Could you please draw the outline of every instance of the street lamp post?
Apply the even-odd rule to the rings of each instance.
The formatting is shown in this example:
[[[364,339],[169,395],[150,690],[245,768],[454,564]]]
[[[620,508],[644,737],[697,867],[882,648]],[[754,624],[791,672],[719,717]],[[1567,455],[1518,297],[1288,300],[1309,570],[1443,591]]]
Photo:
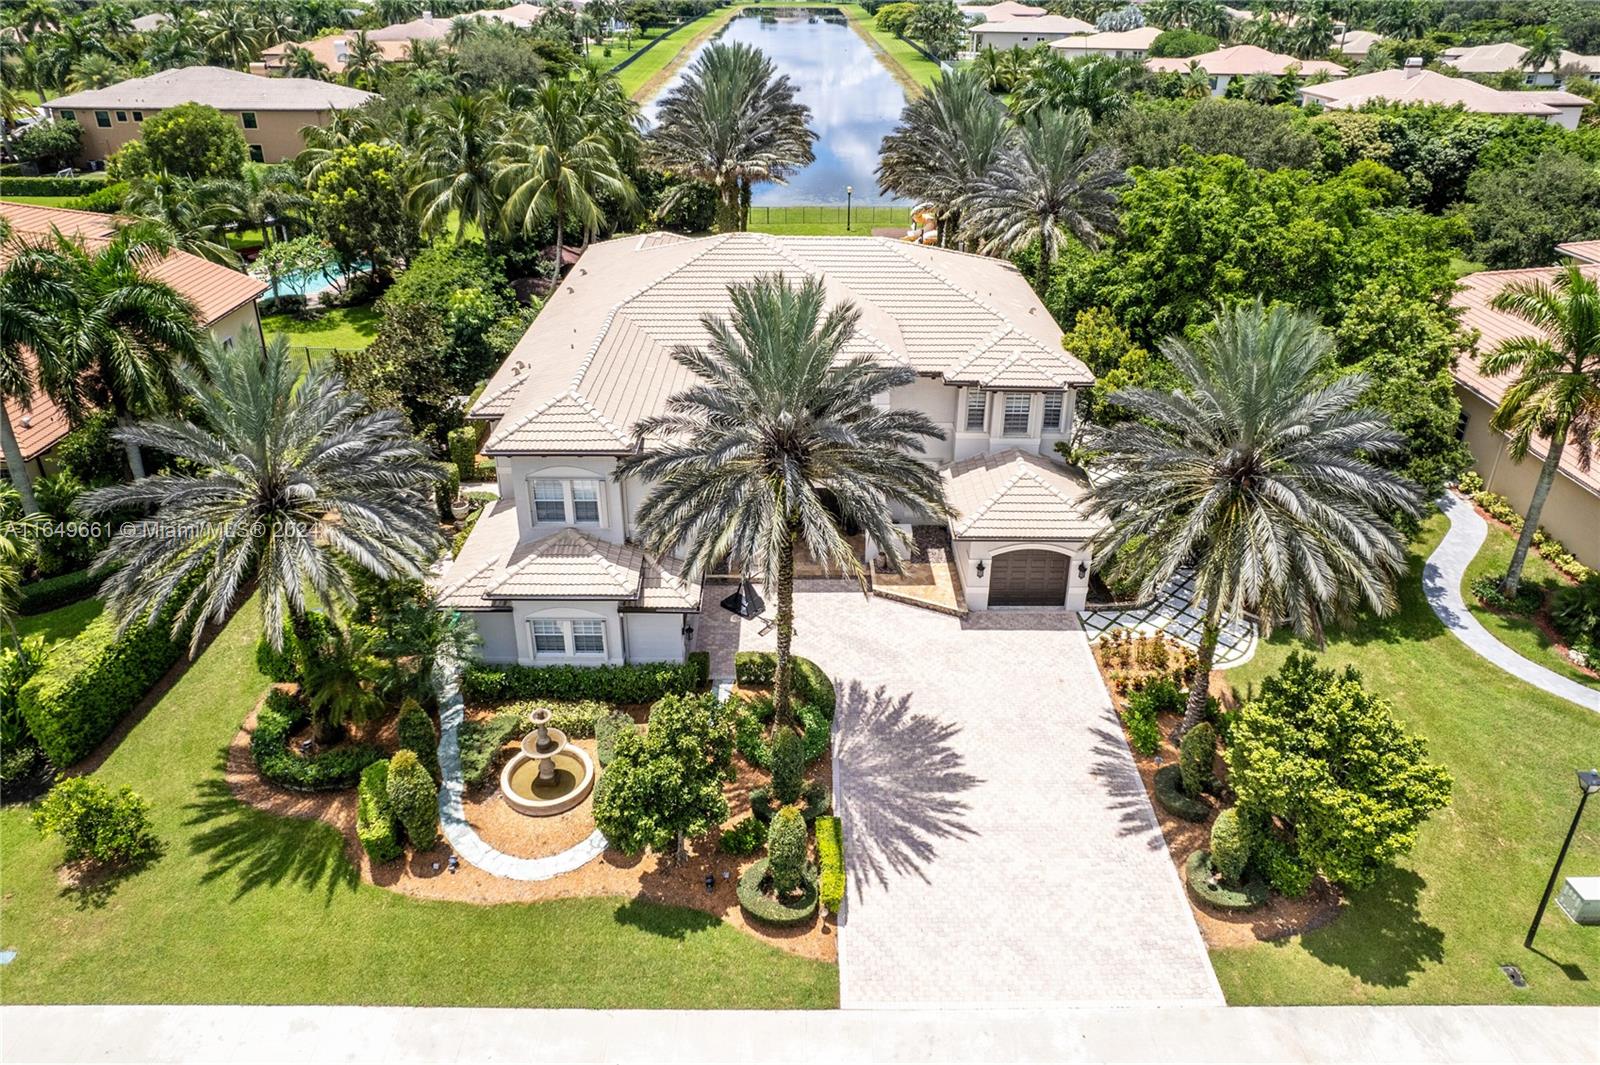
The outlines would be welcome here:
[[[847,185],[846,191],[847,193],[847,231],[850,231],[852,227],[851,222],[851,206],[853,195],[853,187]]]
[[[1580,799],[1571,824],[1556,860],[1539,905],[1524,941],[1524,947],[1531,949],[1538,929],[1571,842],[1574,836],[1589,796],[1600,791],[1600,770],[1578,770],[1577,775],[1580,792]]]

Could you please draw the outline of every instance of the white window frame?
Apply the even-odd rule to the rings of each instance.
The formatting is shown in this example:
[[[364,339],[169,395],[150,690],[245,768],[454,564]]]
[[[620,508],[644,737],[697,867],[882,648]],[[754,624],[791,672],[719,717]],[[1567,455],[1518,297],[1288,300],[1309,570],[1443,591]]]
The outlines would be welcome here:
[[[529,498],[534,524],[566,524],[567,514],[565,489],[561,478],[547,478],[534,476],[529,478]],[[545,517],[540,512],[541,502],[547,505],[556,504],[561,508],[561,516],[554,518]],[[555,487],[559,494],[557,498],[540,499],[538,492],[541,484]]]
[[[609,637],[604,619],[590,618],[564,619],[560,618],[536,617],[528,619],[531,649],[536,660],[542,658],[588,659],[603,660],[609,658]],[[600,644],[600,650],[579,651],[577,644],[579,625],[597,627]],[[548,626],[556,628],[555,634],[547,632],[543,634],[547,639],[554,635],[561,640],[561,651],[539,649],[539,626]],[[585,632],[586,637],[596,634]]]
[[[986,428],[989,399],[988,393],[980,389],[969,389],[966,400],[966,407],[963,420],[964,432],[982,432]],[[975,427],[973,423],[973,416],[975,403],[979,417],[979,422]]]
[[[529,629],[532,649],[535,658],[542,656],[552,656],[565,657],[569,656],[567,634],[562,622],[553,619],[541,618],[530,618]],[[561,650],[541,650],[538,643],[542,634],[547,639],[553,636],[561,642]],[[555,633],[539,633],[540,625],[555,627]]]
[[[1002,413],[1001,435],[1008,437],[1028,437],[1031,426],[1032,394],[1024,393],[1005,393],[1002,404]],[[1020,429],[1013,429],[1012,420],[1016,413],[1012,406],[1019,400],[1023,405],[1021,412],[1022,422]]]
[[[535,525],[560,525],[600,528],[605,526],[607,518],[606,495],[603,479],[598,477],[556,477],[534,474],[527,479],[531,517]],[[539,515],[537,490],[540,483],[560,485],[562,514],[560,518],[544,518]],[[596,517],[592,520],[578,518],[575,488],[579,484],[593,485]],[[555,499],[545,499],[546,504],[555,503]]]
[[[1065,408],[1065,391],[1044,393],[1043,402],[1043,420],[1042,431],[1058,433],[1062,431]],[[1055,418],[1051,420],[1051,405],[1053,401],[1056,405]]]
[[[597,619],[576,619],[567,623],[571,652],[574,657],[606,657],[608,651],[604,621]],[[598,635],[600,645],[598,650],[580,650],[578,646],[579,626],[596,628],[598,633],[588,632],[582,634],[587,638]]]

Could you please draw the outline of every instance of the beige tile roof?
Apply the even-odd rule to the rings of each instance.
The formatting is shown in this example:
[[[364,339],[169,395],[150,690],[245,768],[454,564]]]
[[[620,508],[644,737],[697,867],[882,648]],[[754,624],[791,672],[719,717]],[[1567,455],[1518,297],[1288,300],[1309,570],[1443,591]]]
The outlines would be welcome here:
[[[1254,45],[1239,44],[1190,57],[1162,57],[1147,59],[1144,64],[1151,70],[1182,73],[1189,70],[1191,63],[1213,76],[1244,77],[1259,74],[1282,76],[1292,68],[1304,76],[1325,72],[1333,77],[1341,77],[1347,72],[1342,65],[1323,60],[1303,60],[1293,56],[1276,53]]]
[[[988,21],[992,21],[1043,16],[1047,13],[1045,8],[1018,3],[1014,0],[1001,0],[1001,2],[987,5],[966,5],[959,8],[962,13],[970,17],[980,17]]]
[[[1094,24],[1072,17],[1045,14],[1037,16],[1027,16],[991,17],[971,27],[970,32],[976,36],[994,33],[1040,34],[1047,33],[1065,35],[1094,33],[1096,29]]]
[[[958,515],[950,522],[953,535],[962,539],[1051,540],[1084,540],[1094,535],[1104,524],[1086,513],[1082,501],[1090,489],[1087,480],[1064,465],[1016,449],[978,456],[949,465],[942,472],[947,499]]]
[[[1384,39],[1382,34],[1362,29],[1351,29],[1335,36],[1333,49],[1353,57],[1365,57],[1370,51],[1373,45]]]
[[[1461,310],[1461,325],[1479,332],[1477,348],[1480,355],[1491,351],[1499,343],[1517,336],[1538,335],[1540,331],[1519,317],[1493,308],[1490,303],[1500,291],[1514,283],[1549,282],[1561,271],[1556,267],[1480,272],[1459,279],[1461,288],[1451,301]],[[1482,372],[1475,358],[1462,358],[1452,371],[1459,385],[1482,398],[1491,406],[1498,406],[1513,380],[1511,375],[1490,376]],[[1561,467],[1563,474],[1592,492],[1600,494],[1600,465],[1592,465],[1588,471],[1580,469],[1575,448],[1568,446],[1563,453]],[[1537,460],[1548,452],[1537,440],[1529,451]],[[1600,265],[1582,267],[1586,275],[1600,279]]]
[[[1435,71],[1397,68],[1357,76],[1341,81],[1300,87],[1301,95],[1335,109],[1357,109],[1370,102],[1385,101],[1396,104],[1460,106],[1471,112],[1491,114],[1519,114],[1545,118],[1557,114],[1557,109],[1542,101],[1537,93],[1501,91],[1465,78],[1453,78]]]
[[[368,32],[369,39],[376,41],[406,41],[423,39],[442,40],[448,36],[454,19],[442,16],[432,16],[389,25]]]
[[[673,558],[656,559],[646,554],[643,569],[643,583],[637,600],[626,609],[635,610],[698,611],[701,599],[702,583],[684,576],[682,562]]]
[[[145,77],[129,79],[104,88],[92,89],[46,101],[48,108],[166,108],[196,101],[222,110],[297,111],[316,112],[359,107],[376,96],[347,86],[312,79],[269,77],[216,67],[196,66],[167,70]]]
[[[1600,240],[1588,240],[1563,243],[1556,246],[1558,252],[1585,264],[1600,264]]]
[[[1511,42],[1502,42],[1476,46],[1466,46],[1447,49],[1442,55],[1443,61],[1465,74],[1495,74],[1510,70],[1523,70],[1522,61],[1527,52],[1527,47]],[[1556,68],[1577,67],[1593,72],[1600,72],[1600,57],[1585,55],[1563,49]]]
[[[691,239],[631,236],[591,245],[484,390],[471,416],[501,420],[484,447],[485,454],[610,453],[633,448],[632,425],[664,410],[666,400],[692,383],[692,375],[670,356],[675,346],[705,343],[701,314],[725,316],[732,310],[727,286],[765,273],[820,277],[831,305],[849,299],[861,312],[860,326],[845,354],[907,365],[933,377],[962,370],[964,380],[996,388],[1055,388],[1092,383],[1093,376],[1081,362],[1061,349],[1061,331],[1018,272],[1007,262],[880,238],[780,237],[746,232]]]
[[[1050,42],[1049,47],[1054,50],[1070,51],[1127,50],[1147,51],[1156,38],[1164,31],[1152,25],[1125,31],[1110,31],[1073,35]]]

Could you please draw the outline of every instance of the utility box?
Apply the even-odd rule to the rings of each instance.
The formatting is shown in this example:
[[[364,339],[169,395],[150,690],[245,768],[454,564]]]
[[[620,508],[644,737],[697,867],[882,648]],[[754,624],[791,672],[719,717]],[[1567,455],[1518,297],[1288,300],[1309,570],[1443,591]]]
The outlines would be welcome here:
[[[1575,922],[1582,925],[1600,925],[1600,876],[1566,878],[1558,898],[1558,906]]]

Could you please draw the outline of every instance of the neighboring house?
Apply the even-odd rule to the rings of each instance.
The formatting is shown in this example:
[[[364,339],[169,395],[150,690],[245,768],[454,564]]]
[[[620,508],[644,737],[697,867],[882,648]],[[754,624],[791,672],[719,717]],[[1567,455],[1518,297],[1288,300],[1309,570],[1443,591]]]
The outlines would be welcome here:
[[[1364,60],[1370,51],[1373,45],[1384,39],[1383,35],[1369,30],[1347,29],[1335,35],[1333,50],[1357,62]]]
[[[1422,68],[1419,58],[1411,58],[1403,69],[1382,70],[1336,82],[1302,86],[1299,91],[1302,102],[1315,101],[1329,108],[1354,110],[1376,101],[1399,105],[1459,106],[1469,112],[1528,116],[1575,130],[1583,108],[1593,102],[1582,96],[1557,90],[1506,92],[1467,78],[1456,78]]]
[[[83,129],[80,161],[104,160],[126,143],[139,137],[143,121],[164,109],[192,102],[209,105],[238,120],[253,161],[278,162],[295,157],[304,147],[302,128],[325,125],[333,111],[359,107],[375,97],[371,93],[315,79],[273,78],[216,67],[202,66],[174,69],[56,98],[42,105],[48,116],[77,120]]]
[[[172,20],[171,14],[157,12],[137,17],[131,20],[130,25],[135,32],[144,33],[150,33],[155,31]]]
[[[1345,77],[1346,69],[1335,63],[1319,60],[1303,60],[1296,57],[1272,52],[1254,45],[1242,44],[1223,48],[1191,57],[1163,57],[1146,59],[1145,66],[1155,72],[1185,73],[1195,65],[1209,77],[1213,96],[1224,96],[1231,80],[1263,74],[1279,77],[1291,72],[1304,76],[1323,74],[1335,79]]]
[[[1002,51],[1018,48],[1030,48],[1076,34],[1087,34],[1096,32],[1093,25],[1078,19],[1052,15],[1040,15],[977,23],[969,28],[972,50],[978,53],[989,47]]]
[[[1543,67],[1536,71],[1525,70],[1522,60],[1528,51],[1524,46],[1509,42],[1476,46],[1451,48],[1442,53],[1441,60],[1463,74],[1489,76],[1515,71],[1522,75],[1524,83],[1531,86],[1551,86],[1559,84],[1568,72],[1578,73],[1592,81],[1600,82],[1600,56],[1587,56],[1564,50],[1555,68]]]
[[[1556,252],[1573,259],[1582,264],[1600,264],[1600,240],[1588,240],[1560,244],[1556,246]]]
[[[1067,58],[1091,55],[1098,55],[1122,59],[1145,59],[1152,43],[1163,31],[1157,27],[1147,26],[1127,31],[1103,32],[1069,36],[1051,42],[1049,46],[1053,52]]]
[[[368,31],[369,40],[380,41],[442,40],[447,37],[454,19],[447,17],[435,17],[431,11],[425,11],[420,18]]]
[[[960,12],[970,20],[995,22],[1014,19],[1045,16],[1047,12],[1046,8],[1027,5],[1010,0],[1002,0],[1002,2],[986,5],[969,5],[959,7]]]
[[[1465,358],[1455,367],[1454,374],[1463,409],[1462,433],[1489,490],[1506,496],[1519,512],[1526,512],[1547,448],[1542,440],[1536,440],[1523,462],[1513,462],[1509,456],[1509,440],[1490,426],[1490,420],[1512,382],[1509,376],[1490,377],[1482,373],[1474,359]],[[1600,568],[1600,455],[1591,469],[1583,470],[1571,443],[1563,452],[1561,466],[1541,514],[1540,524],[1588,566]],[[1491,301],[1502,289],[1516,282],[1549,281],[1559,272],[1557,267],[1478,272],[1459,279],[1462,287],[1452,301],[1461,311],[1462,325],[1478,332],[1477,351],[1485,354],[1503,340],[1536,332],[1524,319],[1492,308]],[[1584,269],[1600,276],[1600,265]]]
[[[262,338],[256,300],[268,286],[249,275],[177,250],[148,268],[148,275],[165,281],[195,305],[200,323],[222,344],[232,346],[249,337]],[[10,225],[16,238],[32,242],[50,240],[54,230],[91,248],[104,245],[115,234],[116,218],[106,214],[0,201],[0,217]],[[10,398],[4,404],[29,471],[36,477],[55,472],[55,464],[48,454],[72,428],[63,410],[45,396],[37,394],[27,410]],[[0,456],[0,475],[7,476]],[[0,267],[4,266],[4,252],[0,250]]]
[[[346,68],[355,33],[350,32],[298,42],[282,42],[262,51],[259,62],[251,64],[251,72],[270,76],[281,74],[287,66],[289,53],[296,48],[305,48],[334,75],[342,74]],[[411,42],[407,40],[387,40],[375,42],[385,62],[403,61],[409,57]]]
[[[467,17],[479,17],[491,20],[504,22],[522,29],[530,29],[548,9],[542,5],[527,3],[518,3],[507,7],[493,10],[480,10]]]
[[[612,478],[618,460],[639,450],[638,421],[664,412],[667,400],[695,380],[670,354],[676,346],[705,343],[701,314],[729,314],[728,284],[775,272],[821,277],[831,303],[851,300],[862,314],[848,353],[912,366],[917,380],[878,398],[883,408],[922,410],[946,436],[930,443],[925,460],[943,469],[948,496],[959,512],[948,526],[965,601],[972,610],[1024,605],[1079,609],[1087,596],[1093,526],[1080,505],[1087,481],[1055,459],[1054,445],[1072,434],[1075,393],[1094,381],[1089,369],[1062,348],[1062,332],[1019,272],[1008,262],[884,239],[784,237],[742,232],[695,239],[659,233],[591,244],[482,392],[468,416],[489,423],[483,453],[496,459],[500,501],[483,515],[439,585],[443,605],[471,614],[491,661],[592,663],[681,659],[699,610],[701,591],[672,558],[657,558],[637,547],[636,513],[650,485]],[[922,514],[894,514],[906,526],[929,522]]]

